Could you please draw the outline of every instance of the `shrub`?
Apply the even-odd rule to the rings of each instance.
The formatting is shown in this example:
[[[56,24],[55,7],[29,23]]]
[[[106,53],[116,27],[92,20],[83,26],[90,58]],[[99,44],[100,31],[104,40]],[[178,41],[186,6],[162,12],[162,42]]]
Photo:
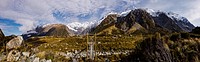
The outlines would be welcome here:
[[[191,33],[200,34],[200,27],[197,27],[191,31],[193,32]]]
[[[155,35],[155,37],[158,41],[159,39],[160,41],[161,37],[160,33],[156,32]]]
[[[181,38],[188,39],[190,38],[190,34],[188,33],[181,33]]]
[[[179,40],[181,37],[182,36],[178,33],[175,33],[171,35],[170,40],[175,41]]]

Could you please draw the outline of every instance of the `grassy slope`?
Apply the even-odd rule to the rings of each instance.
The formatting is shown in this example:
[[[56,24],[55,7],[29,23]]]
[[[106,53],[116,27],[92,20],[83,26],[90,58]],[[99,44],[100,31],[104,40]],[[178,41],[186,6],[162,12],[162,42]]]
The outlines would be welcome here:
[[[22,49],[21,47],[21,51],[30,51],[34,53],[39,57],[42,58],[53,59],[53,61],[70,60],[62,56],[55,56],[59,52],[63,52],[65,53],[70,52],[74,52],[75,50],[79,50],[78,51],[86,49],[86,37],[70,37],[64,38],[48,37],[35,37],[30,39],[25,42],[25,45]],[[141,40],[143,38],[140,36],[135,36],[131,37],[129,36],[115,37],[115,38],[112,36],[97,36],[97,51],[100,52],[109,52],[113,51],[117,52],[129,50],[133,50],[135,47],[135,41]],[[103,56],[99,56],[99,60],[102,60]],[[54,56],[53,57],[48,58],[48,55]],[[89,36],[89,38],[91,38],[94,36]],[[45,51],[45,55],[44,53]],[[112,58],[111,56],[110,58]],[[35,50],[32,50],[33,49]]]

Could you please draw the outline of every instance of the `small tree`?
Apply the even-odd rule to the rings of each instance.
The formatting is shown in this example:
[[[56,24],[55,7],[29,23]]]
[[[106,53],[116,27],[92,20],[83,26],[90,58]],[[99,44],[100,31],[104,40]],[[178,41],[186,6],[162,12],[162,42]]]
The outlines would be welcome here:
[[[178,33],[175,33],[171,35],[170,40],[175,41],[179,40],[181,37],[182,36]]]
[[[181,33],[181,38],[188,39],[190,38],[190,34],[188,33]]]

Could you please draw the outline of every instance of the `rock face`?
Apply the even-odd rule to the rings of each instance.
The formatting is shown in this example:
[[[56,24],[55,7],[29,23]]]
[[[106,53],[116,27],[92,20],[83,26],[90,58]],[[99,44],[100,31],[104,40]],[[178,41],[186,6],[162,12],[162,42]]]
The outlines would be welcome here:
[[[12,39],[6,44],[6,48],[9,49],[14,49],[12,48],[16,49],[14,48],[19,48],[21,45],[23,41],[23,40],[22,36],[18,36]]]
[[[20,52],[16,50],[11,50],[13,51],[10,51],[7,57],[7,61],[18,61],[19,57],[20,59],[21,53]]]
[[[5,37],[5,36],[0,28],[0,43]]]

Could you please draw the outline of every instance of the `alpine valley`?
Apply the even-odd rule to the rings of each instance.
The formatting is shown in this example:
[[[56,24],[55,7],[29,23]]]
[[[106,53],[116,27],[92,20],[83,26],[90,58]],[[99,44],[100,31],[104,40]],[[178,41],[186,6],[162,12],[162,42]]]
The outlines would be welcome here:
[[[171,12],[156,11],[151,9],[144,9],[136,9],[130,10],[120,13],[114,13],[112,12],[108,14],[101,20],[96,22],[92,22],[82,23],[76,22],[68,24],[49,24],[38,26],[34,29],[30,30],[23,34],[19,36],[13,35],[9,36],[5,36],[3,32],[0,29],[0,61],[2,62],[6,61],[17,62],[200,62],[200,27],[196,27],[188,21],[188,19],[179,15],[175,13]]]

